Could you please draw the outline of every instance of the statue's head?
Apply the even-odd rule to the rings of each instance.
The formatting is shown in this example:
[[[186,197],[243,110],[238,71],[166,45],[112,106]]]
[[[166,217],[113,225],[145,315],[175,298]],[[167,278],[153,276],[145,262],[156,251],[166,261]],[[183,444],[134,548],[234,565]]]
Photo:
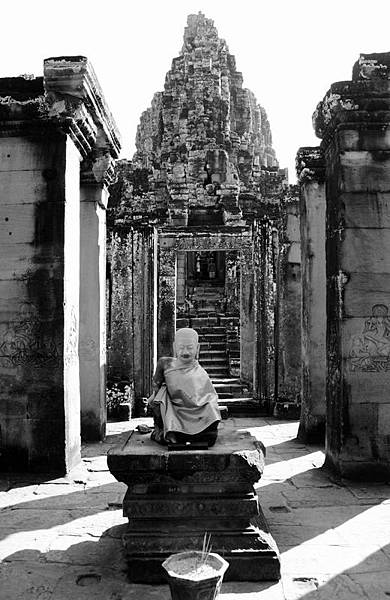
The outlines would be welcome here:
[[[174,353],[177,358],[184,363],[190,363],[197,358],[199,350],[199,346],[198,335],[194,329],[190,328],[182,328],[177,331],[175,336],[174,347]]]

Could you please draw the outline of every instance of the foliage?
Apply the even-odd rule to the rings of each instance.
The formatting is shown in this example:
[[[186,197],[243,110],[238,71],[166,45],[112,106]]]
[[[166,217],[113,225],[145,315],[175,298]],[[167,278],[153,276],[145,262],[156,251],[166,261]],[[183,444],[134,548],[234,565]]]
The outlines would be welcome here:
[[[132,390],[130,385],[120,386],[118,383],[114,383],[111,387],[107,388],[106,393],[106,402],[108,411],[117,408],[120,404],[127,403],[127,404],[131,403],[132,394]]]

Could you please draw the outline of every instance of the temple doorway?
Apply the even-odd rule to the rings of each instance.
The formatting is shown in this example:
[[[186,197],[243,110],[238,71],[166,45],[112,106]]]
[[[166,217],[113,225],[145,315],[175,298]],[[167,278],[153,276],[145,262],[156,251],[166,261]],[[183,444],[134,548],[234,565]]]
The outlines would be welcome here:
[[[187,252],[187,285],[195,285],[201,283],[201,282],[217,286],[224,286],[225,282],[225,252],[221,251],[200,251],[198,252]]]

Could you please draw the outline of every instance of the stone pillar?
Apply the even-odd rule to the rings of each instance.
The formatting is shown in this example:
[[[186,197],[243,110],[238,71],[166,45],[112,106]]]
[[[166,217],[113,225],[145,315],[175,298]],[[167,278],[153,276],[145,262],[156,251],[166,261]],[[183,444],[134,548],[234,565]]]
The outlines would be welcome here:
[[[390,58],[389,54],[361,56],[353,70],[353,81],[334,84],[318,107],[315,116],[316,134],[323,139],[321,146],[326,160],[327,238],[326,246],[327,260],[327,420],[326,450],[327,462],[344,476],[353,478],[388,480],[390,473],[390,448],[389,441],[390,419],[390,314],[390,224],[389,215],[390,193],[390,101],[389,93]]]
[[[255,329],[254,291],[253,251],[251,247],[242,250],[240,254],[240,274],[241,278],[240,295],[240,363],[241,380],[253,389],[254,369],[254,357],[256,338]]]
[[[186,252],[178,252],[177,257],[177,275],[176,292],[177,304],[182,306],[184,305],[186,290]]]
[[[141,401],[143,397],[147,397],[151,392],[151,377],[154,368],[153,361],[153,312],[151,304],[153,300],[153,261],[157,259],[153,255],[153,241],[154,235],[152,227],[146,226],[138,231],[137,242],[133,255],[133,305],[134,309],[133,316],[133,349],[134,355],[133,359],[134,369],[133,373],[134,379],[134,392],[136,404],[136,410],[142,408]]]
[[[300,400],[301,380],[301,287],[301,258],[299,220],[299,199],[291,197],[284,203],[285,217],[285,228],[284,235],[279,244],[279,311],[279,364],[278,397],[279,401],[287,400],[298,404]]]
[[[43,137],[27,137],[29,133],[28,124],[24,122],[24,129],[19,136],[11,137],[2,128],[0,140],[0,172],[2,241],[1,258],[0,371],[0,431],[1,469],[29,469],[66,472],[80,461],[80,403],[78,349],[79,323],[79,166],[80,156],[73,142],[66,136],[52,131]]]
[[[256,343],[254,357],[254,387],[253,392],[254,398],[258,399],[268,411],[271,407],[271,401],[273,397],[275,377],[275,362],[274,358],[275,352],[275,309],[276,305],[275,284],[276,279],[274,270],[273,229],[271,222],[267,219],[262,219],[254,223],[253,251],[254,259],[254,281]]]
[[[300,186],[300,218],[302,269],[302,379],[301,400],[302,404],[298,438],[306,443],[320,442],[324,440],[325,432],[326,408],[326,271],[325,244],[326,208],[324,160],[320,148],[300,148],[297,157],[297,167]]]
[[[79,316],[80,244],[80,160],[91,153],[96,143],[99,126],[106,116],[106,131],[110,130],[103,98],[91,66],[84,57],[63,57],[45,61],[44,78],[25,80],[21,78],[0,80],[1,111],[0,140],[0,206],[2,227],[0,268],[3,291],[0,295],[0,469],[16,469],[49,471],[64,474],[80,462]],[[110,140],[102,134],[101,139],[110,145]],[[99,107],[95,97],[99,95]]]
[[[158,315],[157,319],[158,339],[158,357],[167,356],[172,356],[175,332],[176,310],[176,251],[172,249],[169,245],[165,245],[166,242],[163,237],[160,239],[159,258],[158,302]]]
[[[225,288],[226,310],[229,314],[238,315],[240,308],[240,285],[239,276],[238,253],[236,250],[229,250],[225,252]]]
[[[106,387],[106,210],[108,197],[107,186],[112,179],[113,167],[110,158],[103,155],[94,158],[93,162],[84,160],[81,177],[80,234],[80,337],[79,341],[80,373],[81,429],[82,438],[86,440],[103,440],[105,436],[106,420],[106,405],[105,401]]]

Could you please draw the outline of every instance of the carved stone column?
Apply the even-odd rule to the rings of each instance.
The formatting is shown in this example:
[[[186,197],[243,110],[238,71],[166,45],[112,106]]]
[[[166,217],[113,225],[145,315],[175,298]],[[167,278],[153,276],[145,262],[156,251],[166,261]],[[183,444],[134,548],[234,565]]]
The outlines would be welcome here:
[[[243,249],[240,254],[240,265],[241,285],[240,292],[241,296],[240,301],[240,358],[241,380],[253,389],[254,367],[254,357],[256,340],[255,325],[254,281],[253,254],[253,250],[251,246]]]
[[[166,242],[163,237],[160,239],[159,258],[158,300],[157,334],[158,344],[158,357],[165,356],[172,356],[175,331],[176,309],[176,251],[168,245],[165,245]]]
[[[296,403],[300,400],[301,384],[301,317],[301,267],[299,199],[292,196],[285,201],[284,208],[284,227],[278,243],[278,323],[274,323],[278,330],[278,379],[275,384],[277,391],[275,395],[280,402],[287,401]]]
[[[240,286],[239,275],[238,252],[235,250],[227,250],[225,253],[225,286],[226,308],[226,312],[233,314],[239,314],[240,297],[239,292]]]
[[[298,438],[305,442],[318,442],[324,440],[326,413],[326,268],[325,245],[326,211],[325,180],[325,168],[324,159],[320,148],[300,148],[297,157],[297,168],[300,186],[300,217],[302,268],[302,387],[301,395],[302,405]]]
[[[321,137],[326,166],[327,229],[326,233],[327,275],[327,419],[326,461],[344,476],[364,479],[373,478],[387,481],[390,475],[390,447],[389,442],[390,420],[390,259],[390,221],[389,217],[390,193],[390,53],[384,54],[362,55],[354,67],[352,81],[333,84],[316,111],[314,120],[317,135]]]

